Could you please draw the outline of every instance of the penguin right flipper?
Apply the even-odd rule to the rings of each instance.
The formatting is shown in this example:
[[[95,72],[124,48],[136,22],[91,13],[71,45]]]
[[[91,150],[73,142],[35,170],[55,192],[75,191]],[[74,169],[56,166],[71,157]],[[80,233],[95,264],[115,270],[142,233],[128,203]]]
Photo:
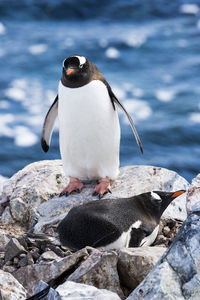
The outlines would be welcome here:
[[[104,81],[107,87],[109,95],[111,99],[113,106],[114,108],[114,104],[115,102],[126,116],[130,124],[131,128],[133,132],[137,143],[140,149],[141,153],[143,153],[142,143],[141,142],[139,136],[135,127],[133,121],[131,117],[126,110],[119,100],[117,98],[113,92],[110,86],[107,82],[105,79]]]
[[[44,152],[47,152],[49,148],[51,140],[52,132],[54,126],[55,120],[58,114],[58,95],[57,95],[53,103],[48,111],[44,121],[42,133],[41,140],[41,145]]]

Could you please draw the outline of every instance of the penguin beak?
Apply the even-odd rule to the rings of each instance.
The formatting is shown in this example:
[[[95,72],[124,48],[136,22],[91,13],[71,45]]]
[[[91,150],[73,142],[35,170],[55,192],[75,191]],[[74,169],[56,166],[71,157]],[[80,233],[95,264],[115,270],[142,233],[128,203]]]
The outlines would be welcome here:
[[[66,74],[67,72],[68,77],[72,72],[74,72],[75,69],[73,68],[68,68]]]
[[[185,194],[185,190],[182,190],[178,191],[172,194],[171,197],[171,198],[175,198],[183,194],[184,192]]]

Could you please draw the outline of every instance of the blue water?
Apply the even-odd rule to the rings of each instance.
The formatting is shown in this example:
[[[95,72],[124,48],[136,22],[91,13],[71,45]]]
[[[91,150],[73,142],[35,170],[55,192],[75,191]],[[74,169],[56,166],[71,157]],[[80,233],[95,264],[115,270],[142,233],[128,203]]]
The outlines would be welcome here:
[[[102,71],[118,97],[123,102],[133,119],[143,144],[144,154],[140,154],[132,133],[124,117],[120,113],[120,121],[122,129],[121,149],[120,160],[122,165],[152,165],[164,167],[176,171],[189,181],[200,172],[200,1],[134,0],[97,1],[65,0],[34,0],[8,1],[0,0],[0,146],[0,174],[9,177],[26,165],[39,160],[60,158],[58,139],[58,126],[56,126],[53,136],[50,150],[47,154],[43,153],[40,144],[40,136],[44,117],[57,92],[57,87],[61,72],[62,61],[67,57],[75,53],[84,55],[91,59]]]

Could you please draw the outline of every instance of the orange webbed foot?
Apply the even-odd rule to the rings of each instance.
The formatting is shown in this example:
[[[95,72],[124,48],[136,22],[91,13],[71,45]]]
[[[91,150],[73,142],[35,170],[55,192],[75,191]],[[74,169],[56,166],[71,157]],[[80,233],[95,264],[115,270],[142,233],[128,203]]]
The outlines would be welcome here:
[[[83,188],[83,184],[78,178],[70,177],[70,181],[69,183],[64,190],[60,193],[60,197],[64,195],[67,196],[70,194],[72,194],[74,192],[80,193]]]
[[[111,193],[110,180],[107,176],[106,178],[102,178],[97,181],[100,182],[96,186],[93,193],[93,196],[98,196],[100,200],[105,194],[109,193],[107,192]]]

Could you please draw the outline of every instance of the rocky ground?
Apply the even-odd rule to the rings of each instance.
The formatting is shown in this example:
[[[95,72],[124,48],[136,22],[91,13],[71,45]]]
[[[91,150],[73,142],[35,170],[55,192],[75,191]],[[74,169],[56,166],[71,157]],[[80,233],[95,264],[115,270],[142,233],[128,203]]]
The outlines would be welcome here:
[[[81,194],[61,198],[57,196],[67,182],[63,173],[60,161],[45,161],[29,165],[10,179],[4,182],[4,186],[0,198],[0,212],[1,216],[0,229],[0,288],[2,299],[25,299],[44,288],[46,283],[50,284],[52,288],[48,295],[51,293],[52,299],[74,299],[83,295],[95,299],[126,299],[129,295],[129,299],[149,299],[142,295],[148,292],[142,288],[143,294],[132,295],[137,292],[137,286],[150,275],[156,263],[173,245],[173,240],[187,216],[185,204],[185,194],[178,198],[166,210],[161,220],[159,233],[153,247],[144,247],[105,251],[101,249],[98,250],[90,247],[85,248],[73,253],[68,249],[61,246],[55,231],[58,223],[66,214],[72,206],[91,200],[96,200],[91,194],[95,183],[89,183]],[[186,180],[174,172],[165,169],[153,167],[132,167],[121,168],[119,179],[112,184],[112,194],[107,198],[115,198],[132,196],[150,190],[160,190],[173,191],[189,188],[191,201],[188,200],[188,209],[191,213],[200,193],[195,194],[200,185],[198,177],[191,188]],[[199,278],[197,275],[193,280],[197,286]],[[11,282],[15,289],[9,289]],[[170,273],[166,268],[166,276]],[[174,258],[178,259],[174,251]],[[7,277],[7,286],[4,282]],[[184,297],[179,299],[189,299]]]

